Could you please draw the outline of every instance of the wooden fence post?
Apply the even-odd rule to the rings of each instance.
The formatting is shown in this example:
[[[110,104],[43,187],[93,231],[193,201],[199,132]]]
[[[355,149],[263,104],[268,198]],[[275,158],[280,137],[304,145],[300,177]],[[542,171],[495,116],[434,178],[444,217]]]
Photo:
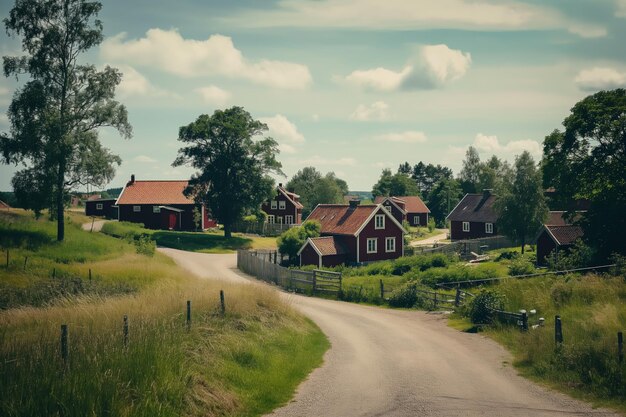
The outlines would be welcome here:
[[[384,284],[382,279],[379,280],[380,288],[380,298],[384,300]]]
[[[459,286],[457,286],[456,291],[454,303],[455,307],[458,307],[460,304],[461,295],[461,291]]]
[[[191,301],[189,300],[187,300],[187,304],[186,319],[187,328],[189,329],[190,328],[191,320]]]
[[[128,346],[129,328],[128,323],[128,319],[127,315],[124,315],[123,318],[123,344],[124,348],[127,348]]]
[[[61,327],[61,336],[60,340],[61,348],[61,356],[65,367],[66,365],[67,367],[68,359],[68,328],[66,324],[62,324]]]
[[[523,331],[527,331],[528,329],[528,314],[524,311],[522,314],[522,329]]]
[[[620,364],[622,363],[624,359],[623,340],[623,334],[621,331],[617,333],[618,347],[618,360]]]
[[[56,268],[53,268],[52,274],[52,278],[55,279],[56,277]]]
[[[225,302],[224,291],[222,290],[220,290],[220,297],[221,311],[221,315],[224,316],[225,314]]]
[[[10,257],[9,253],[9,249],[7,247],[6,252],[6,267],[8,270],[9,266],[9,257]]]
[[[89,274],[88,278],[89,276],[89,281],[93,280],[92,279],[92,271],[90,267],[89,270]]]
[[[339,276],[339,291],[342,292],[342,274],[340,271]]]
[[[23,270],[25,271],[26,269],[28,258],[28,256],[26,256],[24,260]]]
[[[562,325],[561,319],[559,315],[555,315],[555,343],[560,346],[563,342]]]
[[[313,272],[312,293],[315,294],[316,290],[317,280],[317,272],[315,269]]]
[[[435,310],[439,307],[437,305],[438,303],[438,293],[436,292],[434,292],[434,308]]]

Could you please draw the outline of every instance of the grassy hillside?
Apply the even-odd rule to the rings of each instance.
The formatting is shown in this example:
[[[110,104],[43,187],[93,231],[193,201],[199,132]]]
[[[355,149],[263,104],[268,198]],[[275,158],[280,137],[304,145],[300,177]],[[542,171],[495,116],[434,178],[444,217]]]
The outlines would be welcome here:
[[[298,383],[319,364],[329,342],[315,325],[295,313],[272,291],[254,286],[236,286],[195,279],[164,256],[138,253],[135,245],[108,236],[81,231],[75,221],[67,227],[67,240],[60,244],[53,240],[54,225],[44,220],[36,221],[23,213],[2,214],[0,225],[3,249],[9,248],[10,264],[8,270],[0,263],[0,281],[4,291],[24,294],[20,308],[8,308],[0,313],[0,416],[60,415],[69,416],[101,415],[152,416],[200,415],[205,416],[239,415],[248,416],[260,415],[289,400]],[[60,356],[60,324],[67,324],[69,329],[69,356],[66,364]],[[222,317],[219,306],[219,289],[226,291],[226,314]],[[81,291],[51,291],[70,281]],[[123,315],[129,318],[128,346],[124,346]],[[186,300],[192,303],[191,325],[186,327]],[[127,291],[104,293],[100,288],[131,288]],[[89,267],[94,271],[91,288],[87,276]],[[52,267],[58,270],[55,280],[50,277]],[[28,256],[27,270],[23,270],[23,257]]]

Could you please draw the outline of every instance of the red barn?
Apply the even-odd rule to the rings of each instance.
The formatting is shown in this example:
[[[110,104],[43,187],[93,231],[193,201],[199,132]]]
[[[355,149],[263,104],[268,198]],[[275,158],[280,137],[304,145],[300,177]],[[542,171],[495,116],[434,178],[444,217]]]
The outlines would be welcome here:
[[[134,174],[123,189],[115,204],[118,208],[118,220],[145,224],[145,228],[171,230],[196,230],[194,219],[194,208],[201,212],[201,221],[200,228],[204,230],[210,227],[215,227],[216,223],[209,216],[205,205],[195,203],[193,199],[186,197],[183,193],[189,182],[185,180],[152,180],[136,181]]]
[[[383,196],[379,196],[375,198],[374,204],[383,204],[399,222],[407,221],[412,226],[427,226],[429,213],[431,212],[419,196],[391,196],[387,197]]]
[[[292,224],[299,225],[302,221],[302,210],[303,206],[299,200],[300,196],[284,188],[281,182],[277,188],[277,194],[274,198],[263,203],[261,209],[268,215],[267,219],[267,223],[272,224]]]
[[[583,237],[583,231],[581,227],[575,224],[581,217],[584,212],[576,212],[572,220],[566,217],[566,212],[562,211],[550,211],[546,221],[542,226],[536,240],[537,250],[536,248],[537,260],[537,264],[542,265],[547,265],[546,259],[551,256],[557,258],[561,252],[565,251],[572,247],[576,240]]]
[[[496,224],[498,217],[494,209],[494,204],[497,197],[491,193],[491,190],[485,189],[482,194],[466,194],[447,217],[450,222],[450,235],[452,241],[467,239],[473,239],[496,236],[497,234],[497,226]]]
[[[313,264],[319,267],[329,267],[346,263],[363,263],[389,259],[395,259],[403,255],[404,245],[403,236],[406,232],[400,223],[381,205],[359,205],[359,201],[351,201],[349,205],[320,204],[313,211],[306,220],[318,220],[321,225],[321,236],[317,238],[309,238],[298,252],[301,265]]]

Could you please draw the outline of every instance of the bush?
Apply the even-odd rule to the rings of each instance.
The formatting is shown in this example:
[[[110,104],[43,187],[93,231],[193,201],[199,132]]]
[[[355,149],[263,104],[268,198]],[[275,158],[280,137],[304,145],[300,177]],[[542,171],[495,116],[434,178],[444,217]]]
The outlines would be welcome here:
[[[152,256],[154,255],[156,249],[156,245],[155,241],[151,239],[149,235],[141,235],[138,239],[134,240],[134,244],[136,248],[136,252],[143,255]]]
[[[519,252],[513,251],[506,251],[504,252],[503,252],[497,257],[495,261],[499,262],[503,260],[513,260],[519,258],[520,254]]]
[[[431,233],[435,230],[436,226],[436,224],[434,218],[430,217],[427,224],[428,229]]]
[[[518,258],[513,261],[509,266],[509,275],[514,276],[524,275],[528,275],[534,273],[535,269],[532,263],[526,259],[522,258]]]
[[[389,304],[391,307],[406,308],[419,308],[429,310],[434,309],[434,303],[427,294],[418,291],[418,289],[423,289],[415,283],[406,283],[392,292],[389,299]]]
[[[504,306],[505,298],[502,294],[495,290],[484,290],[475,296],[471,301],[467,310],[467,315],[474,324],[482,324],[491,323],[495,316],[493,310],[503,310]]]

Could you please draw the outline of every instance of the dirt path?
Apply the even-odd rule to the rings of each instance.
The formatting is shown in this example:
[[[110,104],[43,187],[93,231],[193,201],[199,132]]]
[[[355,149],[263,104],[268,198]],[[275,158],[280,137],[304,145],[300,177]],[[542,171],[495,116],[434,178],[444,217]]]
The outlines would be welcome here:
[[[425,239],[421,240],[415,240],[410,242],[410,246],[430,245],[446,239],[447,238],[448,230],[446,229],[438,229],[436,230],[441,233],[439,233],[435,235]]]
[[[108,220],[94,220],[93,223],[90,221],[81,225],[82,229],[87,231],[100,232],[102,227]],[[93,225],[93,230],[92,227],[92,223]]]
[[[332,343],[332,348],[326,353],[324,365],[314,371],[300,387],[293,401],[270,415],[275,416],[454,416],[611,416],[618,415],[604,410],[592,409],[590,406],[532,383],[518,376],[510,366],[510,355],[496,343],[479,335],[462,333],[447,327],[443,315],[414,311],[391,310],[281,293],[298,309],[317,323]],[[248,277],[236,269],[236,255],[212,255],[192,253],[163,248],[158,250],[174,258],[180,265],[200,277],[250,283]]]

